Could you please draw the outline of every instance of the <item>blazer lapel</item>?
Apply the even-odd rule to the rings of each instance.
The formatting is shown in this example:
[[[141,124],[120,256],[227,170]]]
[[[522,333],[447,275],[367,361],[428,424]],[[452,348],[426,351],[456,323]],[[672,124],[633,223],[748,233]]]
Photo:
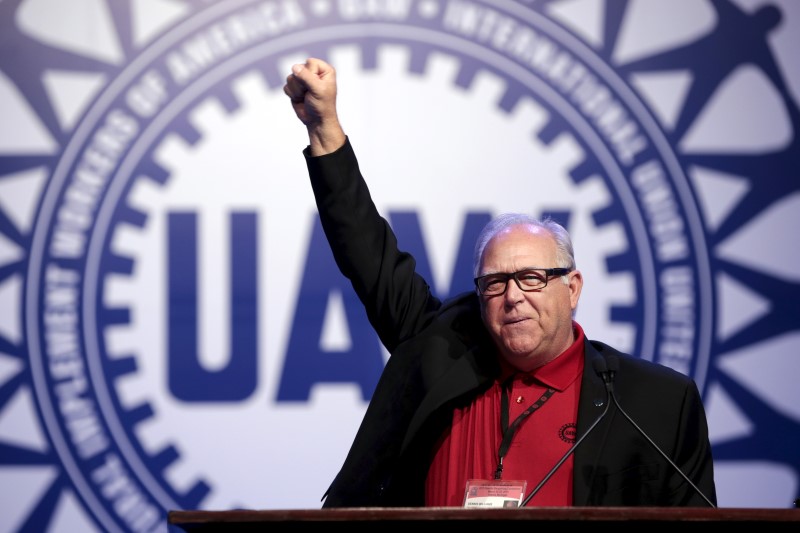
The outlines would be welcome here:
[[[486,353],[477,346],[467,351],[461,357],[457,357],[444,374],[437,378],[416,411],[410,423],[401,448],[401,455],[417,433],[424,421],[428,419],[434,411],[454,398],[480,387],[492,379],[494,375],[491,369],[479,362],[495,356]],[[431,349],[436,349],[435,341]],[[437,357],[432,352],[431,357]]]
[[[573,505],[580,506],[588,504],[588,500],[595,473],[607,439],[610,423],[613,413],[609,412],[605,417],[584,439],[574,453],[573,490]],[[603,357],[587,339],[584,348],[584,366],[578,412],[577,429],[578,438],[585,434],[596,420],[604,413],[610,400],[603,381],[595,372],[592,360]]]

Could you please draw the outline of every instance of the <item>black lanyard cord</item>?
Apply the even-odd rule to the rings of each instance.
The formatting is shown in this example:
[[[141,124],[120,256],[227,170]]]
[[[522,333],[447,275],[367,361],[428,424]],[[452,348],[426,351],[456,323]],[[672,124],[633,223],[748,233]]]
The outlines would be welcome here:
[[[538,409],[555,393],[555,389],[549,388],[521,414],[509,425],[509,408],[511,386],[514,375],[503,384],[503,389],[501,397],[501,427],[503,436],[498,453],[498,464],[495,473],[495,479],[501,479],[503,467],[503,459],[507,453],[511,443],[522,421]]]

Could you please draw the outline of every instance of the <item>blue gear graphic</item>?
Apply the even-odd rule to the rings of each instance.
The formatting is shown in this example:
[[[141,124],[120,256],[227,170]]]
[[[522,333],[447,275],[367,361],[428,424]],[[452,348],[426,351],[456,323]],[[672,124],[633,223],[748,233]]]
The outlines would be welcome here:
[[[707,361],[693,362],[692,373],[702,373],[703,390],[717,389],[732,397],[753,428],[746,434],[714,445],[716,463],[761,461],[782,464],[800,479],[800,423],[719,362],[726,356],[797,331],[793,303],[800,287],[795,279],[748,266],[722,253],[723,246],[797,190],[798,182],[791,173],[798,167],[800,113],[768,38],[785,15],[776,3],[746,13],[734,1],[710,1],[717,23],[690,43],[623,63],[615,59],[632,7],[629,3],[609,3],[604,14],[602,38],[597,44],[581,44],[597,58],[597,69],[613,68],[612,77],[626,83],[624,90],[638,98],[636,80],[648,73],[692,72],[680,114],[662,133],[682,175],[699,168],[739,177],[750,186],[733,208],[716,225],[704,219],[698,240],[708,246],[708,288],[729,279],[755,292],[767,305],[767,312],[730,335],[708,334]],[[132,528],[93,492],[79,458],[81,451],[62,437],[69,429],[53,408],[53,380],[47,377],[43,361],[32,361],[29,354],[42,353],[42,316],[45,294],[35,297],[46,274],[46,243],[51,242],[51,208],[64,202],[66,177],[76,163],[72,159],[101,127],[111,128],[108,110],[123,106],[124,88],[163,57],[154,51],[167,50],[202,28],[255,8],[256,2],[235,2],[220,7],[190,1],[172,26],[143,48],[134,42],[129,3],[107,2],[108,11],[125,56],[120,66],[37,39],[19,22],[26,3],[20,0],[0,2],[0,74],[23,96],[55,149],[0,154],[0,187],[37,173],[51,178],[36,199],[40,204],[38,220],[26,227],[12,208],[0,200],[0,245],[23,252],[0,264],[0,294],[16,294],[13,302],[21,324],[0,330],[0,355],[19,364],[20,370],[0,385],[0,414],[11,409],[27,390],[37,393],[29,412],[42,424],[46,437],[40,447],[0,439],[2,466],[53,467],[59,474],[37,494],[17,529],[46,530],[65,494],[76,494],[99,529],[112,531]],[[92,282],[133,277],[138,261],[112,247],[116,231],[143,231],[148,221],[147,209],[126,200],[142,179],[160,188],[169,184],[173,170],[155,162],[154,149],[164,144],[163,134],[178,132],[190,148],[214,133],[191,123],[192,111],[211,99],[222,104],[223,114],[233,121],[242,101],[229,87],[247,71],[256,66],[270,91],[278,91],[283,82],[284,60],[301,52],[325,58],[350,45],[358,45],[361,71],[366,75],[382,69],[381,50],[391,45],[411,51],[406,75],[434,75],[428,70],[435,57],[461,57],[454,85],[474,91],[486,75],[504,85],[497,106],[511,117],[532,90],[522,75],[514,79],[506,65],[492,62],[500,56],[468,41],[450,36],[451,49],[437,41],[428,24],[440,14],[441,2],[419,1],[408,25],[393,22],[391,18],[359,23],[337,19],[330,2],[315,2],[303,29],[261,41],[218,65],[213,80],[187,85],[182,104],[169,120],[150,128],[156,132],[139,163],[132,165],[126,180],[114,180],[116,199],[103,231],[108,231]],[[137,353],[109,355],[101,334],[133,323],[129,307],[114,307],[101,288],[98,295],[97,338],[80,342],[85,351],[98,342],[95,374],[110,384],[104,391],[105,424],[118,425],[120,453],[139,491],[161,512],[168,508],[199,508],[215,483],[200,474],[180,489],[162,476],[165,470],[182,460],[178,447],[168,444],[154,450],[141,444],[137,429],[158,417],[158,410],[147,401],[131,403],[114,390],[114,383],[134,378],[141,369]],[[753,65],[769,82],[783,106],[791,136],[781,149],[752,153],[731,153],[725,150],[686,151],[683,147],[696,121],[737,69]],[[46,83],[48,72],[66,69],[103,75],[109,80],[74,128],[66,128]],[[565,142],[572,143],[583,156],[567,166],[576,191],[596,186],[597,154],[575,130],[574,124],[553,105],[547,109],[549,118],[534,131],[538,143],[555,151]],[[608,254],[606,267],[611,279],[634,280],[639,295],[645,282],[637,270],[645,260],[634,234],[643,229],[619,220],[621,198],[593,205],[592,220],[596,231],[623,231],[634,245]],[[570,34],[553,13],[559,2],[509,2],[505,14]],[[611,303],[608,323],[622,328],[635,323],[645,310],[642,301],[630,305],[621,300]],[[631,351],[644,351],[658,343],[658,332],[638,336]],[[702,192],[687,183],[683,205],[702,204]],[[472,2],[481,8],[501,10],[497,2]],[[611,180],[605,186],[620,196],[623,186]],[[715,288],[709,298],[718,307],[722,299]],[[108,204],[108,190],[102,190],[99,205]],[[126,125],[117,123],[114,131],[122,135]],[[74,290],[86,291],[80,282]]]

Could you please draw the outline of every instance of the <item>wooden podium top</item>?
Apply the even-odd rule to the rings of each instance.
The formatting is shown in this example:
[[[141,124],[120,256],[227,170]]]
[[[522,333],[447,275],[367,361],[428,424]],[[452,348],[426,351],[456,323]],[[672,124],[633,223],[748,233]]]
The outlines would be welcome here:
[[[281,531],[290,530],[293,525],[307,530],[316,526],[328,526],[345,522],[349,531],[372,530],[378,525],[412,525],[434,521],[453,522],[483,522],[502,523],[524,521],[545,521],[550,525],[577,525],[583,522],[602,522],[639,528],[646,524],[670,524],[700,528],[711,522],[734,523],[744,525],[767,524],[771,531],[791,528],[795,533],[800,531],[800,509],[719,508],[588,507],[559,507],[499,509],[442,508],[347,508],[308,510],[283,510],[169,511],[168,522],[173,529],[177,527],[185,531],[246,531],[281,525]]]

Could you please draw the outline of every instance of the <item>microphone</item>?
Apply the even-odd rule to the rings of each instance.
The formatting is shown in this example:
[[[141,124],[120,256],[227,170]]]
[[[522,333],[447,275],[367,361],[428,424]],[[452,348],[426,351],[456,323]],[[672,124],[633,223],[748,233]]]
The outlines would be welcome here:
[[[613,401],[616,407],[628,421],[652,446],[669,464],[693,489],[712,509],[716,507],[710,500],[691,480],[646,433],[642,430],[620,405],[613,390],[613,379],[619,364],[617,356],[610,355],[608,358],[608,369],[606,373],[603,377],[609,395]],[[598,365],[594,364],[596,372]],[[602,366],[606,366],[604,360]]]
[[[576,441],[539,483],[518,506],[523,508],[540,490],[546,483],[592,431],[608,412],[612,395],[612,386],[613,374],[608,368],[604,357],[597,357],[592,362],[595,373],[599,375],[604,381],[606,388],[606,396],[605,409],[591,425],[587,431]]]

